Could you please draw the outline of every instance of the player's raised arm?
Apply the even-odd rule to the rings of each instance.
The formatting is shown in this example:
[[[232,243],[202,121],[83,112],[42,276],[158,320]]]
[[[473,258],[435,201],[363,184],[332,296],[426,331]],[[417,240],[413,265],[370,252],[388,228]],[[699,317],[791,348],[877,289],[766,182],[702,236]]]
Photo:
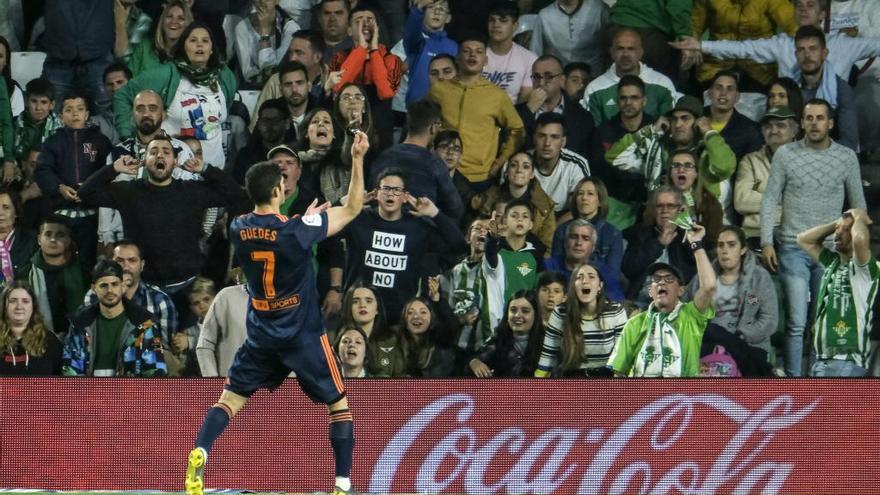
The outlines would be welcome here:
[[[328,223],[327,237],[332,236],[340,231],[363,210],[365,190],[363,171],[364,157],[369,148],[369,143],[366,134],[361,131],[356,131],[351,149],[352,162],[351,167],[351,177],[348,191],[347,200],[342,206],[327,209]]]

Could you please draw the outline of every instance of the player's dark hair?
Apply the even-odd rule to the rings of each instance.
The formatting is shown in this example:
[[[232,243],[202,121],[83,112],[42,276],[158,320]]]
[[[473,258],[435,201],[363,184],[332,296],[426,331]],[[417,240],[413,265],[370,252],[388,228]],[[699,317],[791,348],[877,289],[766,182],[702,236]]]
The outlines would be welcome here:
[[[55,92],[54,87],[48,79],[41,77],[31,80],[26,84],[25,89],[26,97],[44,96],[50,100],[54,101],[55,97]]]
[[[405,171],[401,168],[397,167],[390,167],[381,171],[378,175],[376,179],[376,186],[386,177],[392,176],[400,178],[403,183],[404,188],[406,188],[407,180],[407,175]]]
[[[123,238],[113,243],[113,249],[120,247],[133,247],[137,250],[139,258],[143,259],[142,251],[140,247],[134,240],[127,238]]]
[[[309,42],[313,51],[322,52],[325,50],[326,45],[322,36],[318,31],[311,29],[302,29],[293,33],[292,39],[303,39]]]
[[[248,195],[255,205],[265,205],[270,203],[273,189],[279,185],[282,175],[280,167],[273,162],[264,161],[254,165],[246,172],[245,179],[245,187]]]
[[[107,75],[113,72],[122,72],[125,76],[127,80],[132,79],[133,75],[127,64],[120,60],[116,60],[106,67],[103,73],[103,79],[106,79]]]
[[[559,124],[565,130],[565,121],[563,115],[559,114],[555,112],[544,112],[536,119],[535,126],[536,129],[550,124]]]
[[[644,97],[646,91],[646,87],[644,81],[638,76],[632,74],[628,74],[621,77],[617,85],[618,95],[621,88],[626,87],[634,87],[638,88]]]
[[[440,120],[441,116],[441,107],[436,102],[425,99],[411,102],[407,107],[407,135],[413,136],[418,135],[423,135],[429,132],[431,126]]]
[[[298,61],[292,60],[283,60],[278,66],[278,73],[279,81],[281,81],[286,74],[293,72],[301,71],[303,74],[305,80],[308,81],[308,71],[304,64]]]

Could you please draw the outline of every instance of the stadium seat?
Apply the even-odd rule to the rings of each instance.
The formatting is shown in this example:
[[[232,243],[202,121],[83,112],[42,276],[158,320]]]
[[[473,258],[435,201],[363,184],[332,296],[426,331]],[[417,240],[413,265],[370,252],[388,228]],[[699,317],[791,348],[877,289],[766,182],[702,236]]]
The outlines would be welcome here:
[[[515,35],[524,34],[522,33],[533,31],[538,18],[537,14],[527,14],[519,17],[518,22],[518,26]]]
[[[23,86],[32,80],[38,78],[42,73],[43,66],[46,56],[45,52],[12,52],[11,57],[11,74],[13,79]]]
[[[242,17],[236,15],[228,14],[224,16],[222,27],[227,40],[226,49],[226,63],[230,65],[235,56],[234,39],[235,41],[235,27],[242,19]]]
[[[260,91],[252,90],[239,90],[238,93],[242,101],[247,108],[251,117],[252,121],[256,119],[256,107],[257,101],[259,97]]]

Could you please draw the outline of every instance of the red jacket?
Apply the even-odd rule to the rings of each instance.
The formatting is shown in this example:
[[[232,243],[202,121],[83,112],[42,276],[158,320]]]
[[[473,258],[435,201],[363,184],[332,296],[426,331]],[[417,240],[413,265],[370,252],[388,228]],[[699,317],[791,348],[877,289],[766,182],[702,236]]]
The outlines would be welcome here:
[[[330,65],[330,71],[344,70],[340,82],[333,87],[333,92],[337,94],[346,83],[354,83],[362,86],[367,85],[375,85],[380,100],[389,100],[393,98],[400,85],[404,69],[404,64],[399,57],[389,52],[385,46],[380,44],[372,56],[365,47],[357,46],[348,52],[338,52],[333,58]]]

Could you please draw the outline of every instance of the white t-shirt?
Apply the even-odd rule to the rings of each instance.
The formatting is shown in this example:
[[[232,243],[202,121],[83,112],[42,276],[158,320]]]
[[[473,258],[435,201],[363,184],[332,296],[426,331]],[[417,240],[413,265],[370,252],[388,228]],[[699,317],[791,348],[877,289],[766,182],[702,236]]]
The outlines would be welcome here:
[[[537,59],[537,55],[529,50],[513,42],[511,50],[506,55],[496,55],[491,48],[487,49],[488,62],[483,71],[482,75],[488,79],[494,84],[507,92],[514,104],[516,104],[521,87],[532,87],[531,75],[532,65]]]
[[[174,136],[178,135],[193,136],[202,142],[204,159],[206,163],[223,169],[226,163],[223,142],[223,123],[228,119],[228,114],[225,96],[221,90],[215,92],[205,86],[196,86],[182,76],[174,98],[167,111],[167,116],[162,125],[165,131]]]
[[[588,162],[585,158],[567,149],[562,149],[559,160],[550,175],[545,175],[535,165],[535,176],[543,189],[555,202],[555,211],[559,212],[566,208],[566,204],[569,192],[574,191],[578,182],[582,179],[591,175]]]

